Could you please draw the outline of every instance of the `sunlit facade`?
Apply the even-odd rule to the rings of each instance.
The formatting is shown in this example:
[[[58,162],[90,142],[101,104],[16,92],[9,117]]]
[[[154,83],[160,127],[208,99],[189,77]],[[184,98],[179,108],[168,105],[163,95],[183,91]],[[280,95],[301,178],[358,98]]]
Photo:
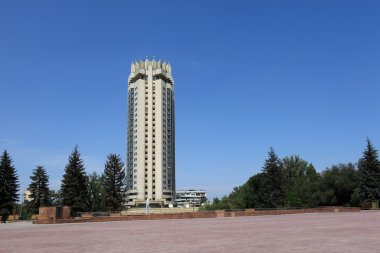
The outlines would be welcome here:
[[[145,59],[145,61],[139,61],[131,64],[131,73],[128,79],[128,115],[127,138],[127,204],[130,206],[136,206],[145,204],[147,198],[152,205],[165,206],[173,204],[175,197],[175,143],[174,110],[174,83],[171,73],[171,66],[165,62]]]

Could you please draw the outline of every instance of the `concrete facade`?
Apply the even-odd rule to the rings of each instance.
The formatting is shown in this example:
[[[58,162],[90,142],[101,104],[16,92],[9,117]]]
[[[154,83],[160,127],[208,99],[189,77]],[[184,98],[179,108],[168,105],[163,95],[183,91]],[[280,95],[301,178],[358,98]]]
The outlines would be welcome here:
[[[128,115],[127,138],[127,205],[132,206],[144,205],[147,199],[154,205],[165,206],[173,204],[175,193],[175,147],[174,124],[174,83],[171,73],[171,66],[165,62],[145,59],[145,61],[137,61],[131,64],[131,72],[128,79]]]
[[[204,190],[198,190],[190,189],[188,190],[177,190],[176,193],[176,202],[177,206],[182,207],[190,207],[194,206],[198,207],[202,205],[201,204],[206,202],[207,198],[206,197],[206,191]]]

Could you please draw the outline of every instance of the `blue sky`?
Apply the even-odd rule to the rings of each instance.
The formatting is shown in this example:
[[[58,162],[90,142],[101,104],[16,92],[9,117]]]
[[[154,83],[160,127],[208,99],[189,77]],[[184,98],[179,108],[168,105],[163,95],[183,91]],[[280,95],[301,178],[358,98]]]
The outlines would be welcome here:
[[[176,97],[176,147],[177,189],[200,188],[207,190],[209,197],[223,196],[261,170],[269,149],[272,145],[280,157],[299,154],[302,158],[314,164],[318,171],[337,163],[356,162],[362,154],[367,136],[372,139],[376,147],[380,149],[380,84],[380,1],[357,1],[195,1],[16,1],[0,1],[0,150],[7,149],[13,159],[19,175],[22,189],[27,187],[32,170],[39,164],[44,165],[50,177],[52,189],[58,189],[70,152],[78,145],[88,173],[102,171],[107,154],[118,153],[125,159],[126,147],[126,112],[127,82],[131,61],[145,57],[166,59],[172,64]]]

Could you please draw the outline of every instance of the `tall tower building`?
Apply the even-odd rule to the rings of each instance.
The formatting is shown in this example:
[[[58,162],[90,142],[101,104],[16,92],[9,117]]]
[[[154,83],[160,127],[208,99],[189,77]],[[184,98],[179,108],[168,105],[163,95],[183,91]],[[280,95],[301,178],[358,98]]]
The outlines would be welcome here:
[[[129,206],[137,206],[145,204],[148,198],[151,205],[166,206],[173,203],[175,199],[175,162],[174,109],[174,83],[171,73],[171,65],[165,62],[145,59],[145,61],[137,61],[131,64],[131,72],[128,79],[128,115],[127,138],[127,197]]]

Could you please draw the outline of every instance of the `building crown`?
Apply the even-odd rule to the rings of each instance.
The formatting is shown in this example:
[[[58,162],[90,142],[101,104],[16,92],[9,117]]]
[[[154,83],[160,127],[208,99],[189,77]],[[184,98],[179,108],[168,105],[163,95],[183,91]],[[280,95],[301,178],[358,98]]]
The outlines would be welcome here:
[[[157,61],[154,58],[151,62],[147,59],[144,61],[141,60],[133,62],[131,64],[131,73],[133,73],[137,71],[139,69],[143,69],[148,70],[149,66],[152,66],[152,70],[161,69],[164,71],[168,74],[171,75],[171,65],[165,61],[161,63],[161,59]]]

